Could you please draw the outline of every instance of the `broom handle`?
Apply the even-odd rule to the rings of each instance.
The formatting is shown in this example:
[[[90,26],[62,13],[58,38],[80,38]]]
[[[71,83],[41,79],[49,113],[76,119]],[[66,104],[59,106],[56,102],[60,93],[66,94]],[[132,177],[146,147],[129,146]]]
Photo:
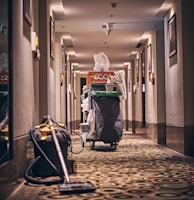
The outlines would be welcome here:
[[[69,183],[70,181],[69,175],[68,172],[65,161],[63,155],[58,139],[56,135],[55,128],[53,125],[53,121],[52,123],[50,116],[48,116],[48,120],[50,127],[52,135],[55,145],[58,155],[62,168],[64,174],[66,178],[66,182]]]

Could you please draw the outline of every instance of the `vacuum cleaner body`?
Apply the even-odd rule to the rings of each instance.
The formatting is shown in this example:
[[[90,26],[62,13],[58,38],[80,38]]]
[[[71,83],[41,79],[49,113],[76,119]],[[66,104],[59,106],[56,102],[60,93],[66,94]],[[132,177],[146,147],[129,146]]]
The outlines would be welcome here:
[[[51,161],[57,168],[61,173],[63,173],[59,159],[57,155],[57,152],[51,135],[50,134],[45,137],[47,138],[43,140],[42,137],[43,139],[41,132],[38,130],[37,129],[34,133],[37,142],[41,148],[45,153],[47,156]],[[45,159],[41,157],[33,168],[32,171],[32,172],[34,176],[45,177],[54,176],[56,175],[56,171],[51,167]],[[68,162],[67,156],[68,146],[68,140],[65,138],[63,136],[60,132],[56,132],[61,148],[66,165],[69,166]],[[34,152],[35,158],[39,156],[40,156],[40,152],[36,146],[34,148]],[[72,170],[68,167],[68,171],[71,172]]]

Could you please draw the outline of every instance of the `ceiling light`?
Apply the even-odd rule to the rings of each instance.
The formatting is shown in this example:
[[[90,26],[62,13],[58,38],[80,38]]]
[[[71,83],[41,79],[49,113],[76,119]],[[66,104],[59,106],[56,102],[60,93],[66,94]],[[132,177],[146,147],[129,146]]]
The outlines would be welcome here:
[[[131,64],[128,62],[124,62],[123,65],[126,65],[124,66]]]
[[[111,7],[114,8],[118,5],[116,4],[118,3],[114,2],[112,4],[111,2]]]
[[[62,38],[67,40],[71,40],[71,35],[69,34],[64,34],[62,37]]]
[[[77,66],[78,68],[78,63],[72,63],[72,66],[75,67]]]
[[[138,44],[137,42],[136,48],[140,48],[142,45],[143,44],[139,42]]]
[[[61,6],[57,5],[56,7],[55,5],[55,10],[62,10],[64,8]]]
[[[112,30],[112,28],[115,26],[111,23],[106,23],[102,25],[102,27],[104,30],[107,36],[108,35],[109,35]]]
[[[75,51],[69,51],[68,54],[74,56],[75,55]]]
[[[158,25],[154,24],[153,23],[152,28],[157,28],[157,26]]]
[[[63,10],[63,6],[61,5],[60,5],[55,4],[51,5],[51,10],[55,11],[59,11]]]

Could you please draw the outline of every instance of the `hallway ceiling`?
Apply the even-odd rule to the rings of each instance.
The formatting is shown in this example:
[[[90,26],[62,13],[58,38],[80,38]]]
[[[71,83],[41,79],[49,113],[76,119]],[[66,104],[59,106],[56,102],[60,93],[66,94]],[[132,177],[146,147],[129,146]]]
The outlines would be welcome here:
[[[129,57],[133,52],[137,50],[137,44],[142,42],[144,32],[151,31],[163,30],[163,19],[165,14],[170,8],[174,0],[97,0],[50,0],[55,19],[55,32],[64,35],[64,41],[68,52],[73,55],[71,57],[72,62],[78,64],[78,67],[84,69],[93,70],[95,64],[93,56],[101,52],[105,53],[109,59],[110,63],[110,69],[117,67],[122,67],[124,63],[129,61]],[[108,29],[109,34],[106,33]]]

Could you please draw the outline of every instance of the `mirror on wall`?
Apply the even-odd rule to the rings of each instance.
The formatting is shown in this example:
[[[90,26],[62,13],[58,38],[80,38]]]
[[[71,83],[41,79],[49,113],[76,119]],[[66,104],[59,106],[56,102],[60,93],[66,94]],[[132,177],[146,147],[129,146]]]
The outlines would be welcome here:
[[[9,152],[10,148],[10,144],[9,123],[9,73],[9,46],[8,25],[8,2],[10,1],[5,0],[1,0],[0,3],[0,164],[1,164],[9,160],[10,156],[9,158],[10,153]]]

